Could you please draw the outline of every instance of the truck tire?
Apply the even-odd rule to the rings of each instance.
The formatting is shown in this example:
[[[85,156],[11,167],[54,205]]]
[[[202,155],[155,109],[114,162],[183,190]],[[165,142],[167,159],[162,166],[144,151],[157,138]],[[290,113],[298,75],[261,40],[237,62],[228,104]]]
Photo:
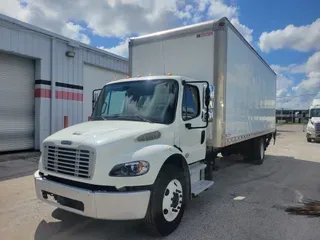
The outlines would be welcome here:
[[[185,182],[183,171],[173,165],[168,164],[163,167],[156,180],[150,198],[148,209],[145,218],[145,222],[147,227],[149,231],[152,235],[162,236],[166,236],[174,232],[179,225],[183,216],[185,209],[187,197],[186,194],[187,190],[186,181]]]
[[[265,154],[265,140],[262,136],[261,138],[254,139],[253,146],[253,150],[252,155],[253,153],[253,159],[252,159],[254,164],[256,165],[260,165],[264,162]]]
[[[310,142],[312,141],[311,138],[307,138],[307,142],[311,143]]]
[[[255,165],[259,165],[263,163],[265,155],[266,143],[264,138],[262,137],[260,138],[256,138],[249,141],[248,140],[247,146],[242,153],[243,158],[245,162],[249,162],[255,164]]]

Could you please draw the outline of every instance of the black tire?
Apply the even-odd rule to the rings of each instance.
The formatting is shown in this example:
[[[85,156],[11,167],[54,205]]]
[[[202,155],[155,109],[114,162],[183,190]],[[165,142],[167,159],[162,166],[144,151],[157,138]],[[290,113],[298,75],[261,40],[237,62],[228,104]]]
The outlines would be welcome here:
[[[265,155],[265,139],[263,138],[258,138],[253,140],[253,153],[252,151],[253,157],[253,164],[257,165],[261,165],[264,161]]]
[[[310,142],[312,141],[311,138],[307,138],[307,142],[311,143]]]
[[[150,234],[158,236],[166,236],[170,234],[176,230],[180,223],[184,213],[186,205],[187,195],[187,188],[186,183],[182,169],[176,167],[168,164],[169,165],[164,165],[155,182],[150,198],[148,209],[145,218],[145,223],[150,233]],[[162,208],[163,201],[168,184],[174,179],[178,180],[182,187],[182,199],[180,194],[179,196],[179,201],[181,205],[180,210],[177,215],[175,219],[171,221],[167,221],[163,214],[165,214]]]

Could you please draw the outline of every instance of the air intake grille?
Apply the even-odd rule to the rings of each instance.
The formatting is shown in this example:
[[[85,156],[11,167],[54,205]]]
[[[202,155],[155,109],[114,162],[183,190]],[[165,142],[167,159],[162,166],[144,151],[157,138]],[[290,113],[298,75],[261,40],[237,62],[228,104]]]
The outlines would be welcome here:
[[[54,172],[71,176],[88,179],[92,178],[93,171],[94,155],[94,151],[83,147],[75,148],[63,147],[52,145],[44,145],[44,153],[43,160],[45,169],[48,171]]]
[[[316,132],[320,132],[320,122],[316,122],[318,123],[314,123],[315,130]]]

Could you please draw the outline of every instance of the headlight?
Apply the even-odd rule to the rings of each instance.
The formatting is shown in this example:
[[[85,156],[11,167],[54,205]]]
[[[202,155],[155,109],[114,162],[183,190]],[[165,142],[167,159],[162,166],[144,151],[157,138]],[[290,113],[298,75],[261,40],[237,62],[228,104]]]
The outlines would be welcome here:
[[[313,125],[314,125],[314,123],[311,119],[310,123]]]
[[[149,170],[149,163],[145,161],[134,161],[136,162],[131,162],[117,165],[110,171],[109,176],[118,177],[123,177],[140,176],[146,174]]]

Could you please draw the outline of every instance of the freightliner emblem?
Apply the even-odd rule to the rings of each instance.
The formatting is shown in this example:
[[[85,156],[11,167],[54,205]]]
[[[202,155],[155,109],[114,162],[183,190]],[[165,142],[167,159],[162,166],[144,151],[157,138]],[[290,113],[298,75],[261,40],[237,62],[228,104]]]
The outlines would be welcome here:
[[[72,141],[64,140],[60,142],[62,143],[60,144],[67,145],[72,145]]]

